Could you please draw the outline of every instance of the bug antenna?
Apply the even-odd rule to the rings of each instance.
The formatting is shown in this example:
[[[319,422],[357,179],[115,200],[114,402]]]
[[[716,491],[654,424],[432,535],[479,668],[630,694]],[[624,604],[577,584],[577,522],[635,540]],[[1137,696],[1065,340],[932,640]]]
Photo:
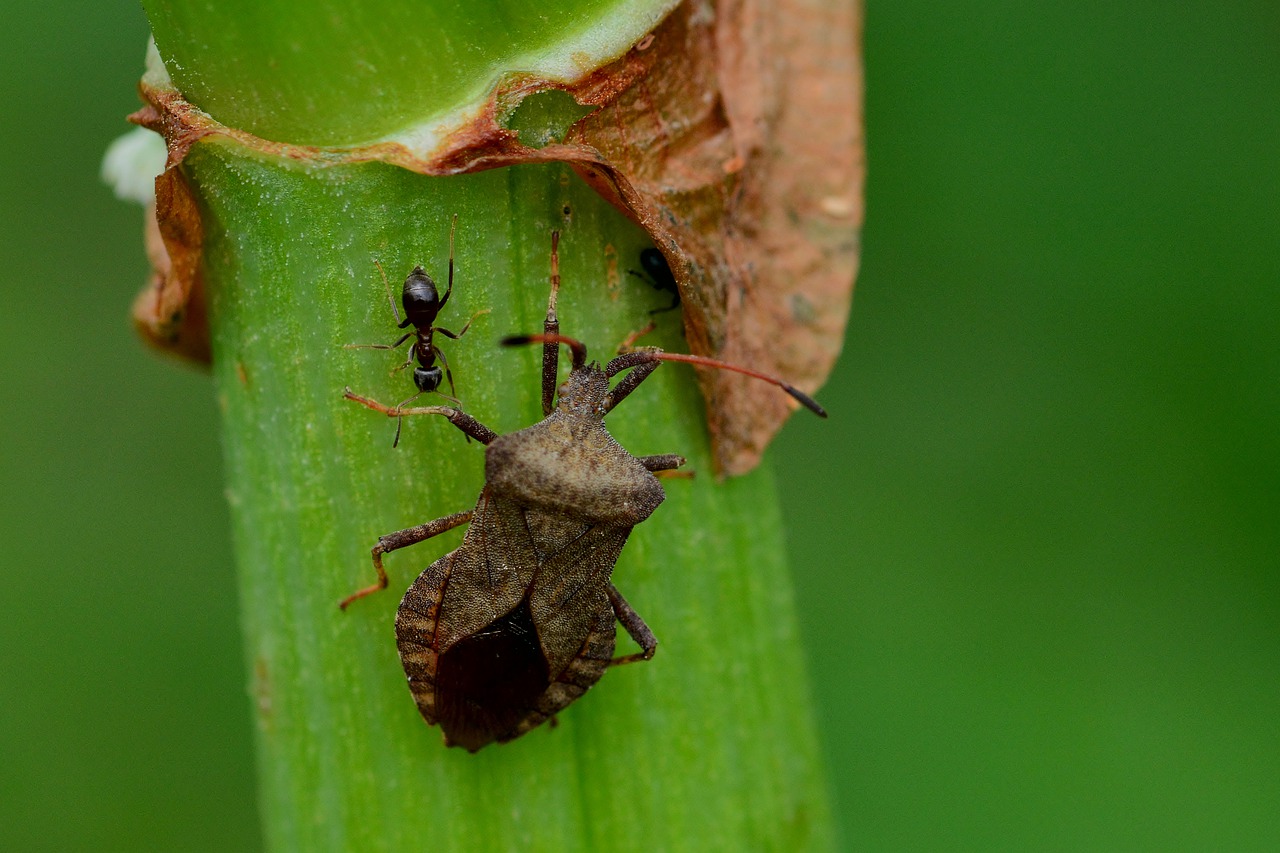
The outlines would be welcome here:
[[[538,343],[563,344],[570,349],[572,357],[572,365],[575,370],[582,368],[586,364],[587,352],[585,344],[573,338],[557,334],[530,334],[510,336],[503,338],[500,343],[504,346],[517,346]]]
[[[780,388],[805,407],[824,419],[828,417],[827,412],[816,400],[789,384],[775,377],[742,366],[704,357],[678,353],[656,352],[651,356],[658,360],[686,363],[727,370],[765,381]]]

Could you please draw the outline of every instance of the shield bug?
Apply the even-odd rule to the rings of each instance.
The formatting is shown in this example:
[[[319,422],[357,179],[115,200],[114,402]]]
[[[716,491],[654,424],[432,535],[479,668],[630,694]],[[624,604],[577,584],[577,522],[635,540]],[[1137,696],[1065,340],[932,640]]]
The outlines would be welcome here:
[[[418,391],[399,405],[403,406],[425,393],[435,392],[457,404],[454,382],[444,353],[433,341],[435,332],[454,340],[465,334],[476,317],[488,313],[487,309],[475,313],[457,334],[436,324],[435,320],[450,298],[454,277],[454,240],[457,218],[456,213],[451,224],[449,239],[448,281],[445,293],[441,297],[434,281],[419,265],[404,280],[401,297],[405,315],[402,321],[396,307],[385,272],[380,262],[374,261],[380,274],[399,329],[414,327],[392,344],[357,344],[345,345],[350,349],[394,350],[413,338],[409,357],[397,370],[413,367],[413,380]],[[438,389],[443,379],[447,379],[451,394],[446,395]],[[393,446],[398,445],[402,422],[399,418]],[[438,358],[444,369],[436,364]]]
[[[545,420],[516,432],[501,436],[457,408],[388,406],[346,390],[345,397],[390,417],[425,414],[444,416],[465,434],[486,446],[485,483],[475,508],[380,537],[371,554],[378,581],[341,601],[341,607],[388,586],[382,556],[470,522],[462,546],[435,561],[411,584],[398,609],[395,624],[398,649],[411,692],[425,721],[442,728],[446,744],[473,750],[519,737],[568,706],[599,680],[609,666],[652,658],[658,643],[653,633],[611,582],[611,572],[633,527],[649,517],[666,496],[654,472],[676,469],[686,461],[676,454],[633,457],[605,429],[604,417],[635,390],[663,361],[680,361],[738,371],[776,384],[815,413],[826,415],[815,401],[785,383],[751,370],[708,359],[647,348],[621,354],[604,365],[588,363],[585,344],[561,335],[555,306],[559,282],[556,232],[552,234],[551,291],[543,334],[505,338],[504,345],[543,343],[542,404]],[[616,619],[643,651],[614,658]],[[557,390],[559,346],[571,351],[571,372]]]

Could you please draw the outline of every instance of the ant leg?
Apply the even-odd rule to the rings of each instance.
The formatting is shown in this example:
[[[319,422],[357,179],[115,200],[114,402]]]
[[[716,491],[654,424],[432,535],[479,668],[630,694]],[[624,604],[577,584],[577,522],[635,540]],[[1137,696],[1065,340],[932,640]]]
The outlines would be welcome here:
[[[652,287],[656,290],[666,290],[675,288],[676,287],[673,277],[670,283],[663,284],[644,275],[634,270],[628,270],[628,273],[634,276]],[[648,312],[651,315],[668,312],[680,307],[681,303],[681,298],[678,289],[674,289],[673,294],[673,301],[668,307],[653,309]]]
[[[497,438],[498,434],[459,409],[450,407],[434,406],[403,409],[399,407],[390,407],[368,398],[356,394],[348,388],[344,390],[344,397],[390,417],[400,417],[406,415],[439,415],[446,418],[463,433],[481,443],[487,445]]]
[[[642,648],[643,652],[614,658],[609,665],[617,665],[651,659],[655,654],[658,642],[654,634],[641,617],[626,601],[611,582],[606,592],[617,619],[634,641]]]
[[[436,358],[443,364],[446,378],[449,385],[451,394],[445,394],[436,388],[434,392],[453,403],[458,409],[462,409],[462,404],[456,395],[456,390],[449,365],[446,357],[442,350],[432,344],[432,351],[433,357]],[[469,444],[470,439],[468,436],[467,440]]]
[[[651,472],[666,471],[677,469],[686,463],[686,459],[678,454],[662,454],[639,457],[638,460],[645,468]]]
[[[403,420],[403,415],[397,417],[397,424],[395,436],[393,440],[393,449],[398,447],[398,442],[401,435]],[[423,393],[420,391],[402,402],[395,407],[398,410],[402,410],[407,403],[411,402]]]
[[[456,390],[449,365],[445,353],[432,344],[432,349],[434,356],[440,360],[444,367],[446,378],[449,385],[452,397],[442,394],[440,395],[452,400],[460,406],[462,405],[456,398]]]
[[[681,304],[681,298],[678,292],[676,292],[670,305],[662,308],[653,309],[648,312],[651,316],[660,313],[665,313],[680,308]]]
[[[480,316],[491,313],[491,309],[483,309],[474,313],[468,320],[460,332],[454,333],[444,328],[437,326],[433,326],[431,330],[442,334],[449,338],[456,340],[465,334],[474,320]]]
[[[426,540],[456,527],[471,520],[474,510],[469,510],[447,516],[413,527],[379,537],[378,541],[371,551],[373,564],[378,577],[377,583],[358,590],[341,601],[338,606],[344,611],[353,601],[384,589],[388,586],[388,578],[382,563],[382,555]]]
[[[381,344],[370,344],[366,345],[358,344],[345,344],[342,348],[349,349],[361,349],[392,350],[396,349],[413,336],[413,333],[407,333],[394,343],[389,345]]]

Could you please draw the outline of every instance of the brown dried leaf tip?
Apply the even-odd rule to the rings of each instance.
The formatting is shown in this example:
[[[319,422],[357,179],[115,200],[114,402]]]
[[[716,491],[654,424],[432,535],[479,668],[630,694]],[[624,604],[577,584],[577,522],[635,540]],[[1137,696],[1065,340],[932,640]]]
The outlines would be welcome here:
[[[194,328],[199,298],[199,222],[175,170],[192,142],[210,133],[227,136],[267,154],[330,164],[382,160],[425,174],[457,174],[522,163],[556,161],[569,163],[594,189],[647,230],[675,273],[691,351],[785,377],[810,394],[825,380],[841,348],[858,258],[864,174],[859,7],[827,0],[721,0],[697,2],[684,2],[622,57],[569,83],[512,76],[495,88],[477,117],[445,134],[437,147],[427,152],[395,140],[335,151],[268,141],[218,124],[186,103],[170,86],[142,84],[148,106],[134,120],[163,132],[170,147],[168,203],[157,208],[169,264],[144,322],[155,338],[176,333],[177,348],[194,358],[202,354]],[[791,408],[784,400],[741,377],[713,373],[701,376],[718,465],[727,475],[750,471]],[[571,127],[562,142],[531,149],[501,122],[524,96],[559,88],[595,110]]]
[[[198,363],[207,364],[211,357],[209,333],[200,267],[203,234],[198,208],[190,187],[178,169],[170,169],[156,179],[156,201],[146,209],[144,240],[153,274],[135,300],[132,308],[132,317],[139,334],[151,345]]]

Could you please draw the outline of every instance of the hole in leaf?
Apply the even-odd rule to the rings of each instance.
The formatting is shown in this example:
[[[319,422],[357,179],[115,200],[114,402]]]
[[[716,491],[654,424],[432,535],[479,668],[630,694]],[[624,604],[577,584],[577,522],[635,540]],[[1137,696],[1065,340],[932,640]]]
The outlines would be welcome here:
[[[542,148],[549,144],[561,142],[571,126],[583,117],[594,111],[596,107],[580,105],[568,93],[558,90],[550,90],[527,96],[507,117],[503,126],[517,133],[521,142],[530,148]]]

